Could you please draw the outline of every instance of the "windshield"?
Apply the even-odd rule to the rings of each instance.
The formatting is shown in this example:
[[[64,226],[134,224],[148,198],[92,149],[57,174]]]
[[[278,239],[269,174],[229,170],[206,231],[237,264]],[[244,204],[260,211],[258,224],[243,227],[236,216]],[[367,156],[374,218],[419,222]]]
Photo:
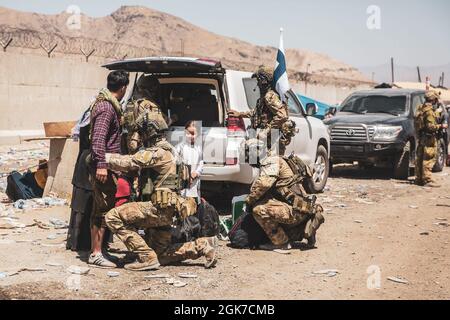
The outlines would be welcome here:
[[[370,96],[352,96],[349,100],[345,102],[341,110],[343,112],[351,112],[360,114],[373,113],[387,113],[395,115],[405,114],[407,106],[406,107],[407,96],[380,96],[372,95]]]

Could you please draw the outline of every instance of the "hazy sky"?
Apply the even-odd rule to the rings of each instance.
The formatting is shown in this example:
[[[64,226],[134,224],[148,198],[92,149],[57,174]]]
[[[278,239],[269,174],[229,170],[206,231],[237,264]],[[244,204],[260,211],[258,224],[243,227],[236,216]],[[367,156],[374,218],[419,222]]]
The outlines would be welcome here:
[[[413,66],[430,66],[450,63],[450,0],[345,0],[341,1],[323,0],[220,0],[130,0],[112,0],[104,1],[82,0],[34,1],[0,0],[0,5],[18,10],[52,14],[62,12],[70,5],[78,5],[84,13],[93,16],[105,16],[123,5],[143,5],[178,16],[194,24],[219,34],[235,37],[256,44],[278,46],[279,27],[285,27],[285,48],[302,48],[328,54],[337,59],[358,67],[379,65],[389,62],[391,56],[395,57],[397,64]],[[370,15],[366,11],[371,4],[380,7],[380,29],[371,30],[366,26]],[[371,20],[375,27],[377,20]]]

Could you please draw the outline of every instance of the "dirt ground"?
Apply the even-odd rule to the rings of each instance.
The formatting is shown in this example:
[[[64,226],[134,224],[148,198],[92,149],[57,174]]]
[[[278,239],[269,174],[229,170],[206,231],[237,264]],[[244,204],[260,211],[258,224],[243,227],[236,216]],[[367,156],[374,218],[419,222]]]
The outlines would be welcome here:
[[[175,266],[165,267],[157,272],[145,272],[135,273],[117,268],[118,276],[110,277],[107,270],[91,268],[86,275],[73,275],[66,270],[72,265],[85,267],[86,253],[78,253],[65,250],[66,229],[42,229],[36,226],[14,229],[0,229],[0,299],[258,299],[450,299],[450,240],[448,223],[450,223],[450,167],[435,177],[442,186],[439,190],[414,186],[410,182],[391,180],[384,170],[359,171],[357,167],[349,166],[336,169],[319,201],[326,210],[326,221],[319,231],[317,248],[312,250],[295,249],[288,255],[271,252],[230,249],[223,240],[220,245],[220,259],[216,268],[209,270],[203,269],[203,260],[191,261]],[[68,221],[70,209],[66,206],[16,212],[17,222],[25,224],[32,223],[34,219],[47,223],[52,217]],[[152,274],[167,274],[186,283],[186,287],[176,287],[165,283],[164,279],[144,278]],[[198,277],[190,279],[180,279],[178,273],[194,273]],[[1,273],[15,272],[22,268],[29,268],[17,274],[1,278]],[[114,247],[123,248],[116,239]]]

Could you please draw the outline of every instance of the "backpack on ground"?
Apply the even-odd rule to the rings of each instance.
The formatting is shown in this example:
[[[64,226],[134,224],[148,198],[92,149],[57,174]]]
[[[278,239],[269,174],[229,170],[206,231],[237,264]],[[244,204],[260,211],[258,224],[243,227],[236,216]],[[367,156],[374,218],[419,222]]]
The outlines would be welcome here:
[[[212,205],[205,201],[201,201],[203,202],[198,206],[197,213],[186,218],[172,228],[172,243],[181,243],[193,241],[201,237],[210,237],[219,235],[220,229],[220,224],[219,215],[216,209]]]
[[[254,218],[251,213],[244,213],[236,222],[229,233],[229,238],[231,243],[231,247],[238,249],[254,249],[263,244],[270,242],[270,241],[264,231]]]
[[[198,207],[196,215],[200,223],[201,227],[201,237],[207,237],[218,236],[220,232],[220,220],[219,215],[216,209],[209,203],[203,200]]]
[[[172,227],[171,231],[172,237],[172,243],[183,243],[193,241],[201,236],[201,227],[200,222],[196,215],[193,215],[186,218],[180,222],[176,225]]]
[[[29,171],[23,175],[17,171],[13,171],[7,178],[7,186],[6,193],[9,198],[14,202],[21,199],[25,200],[29,199],[38,198],[42,198],[44,190],[39,186],[35,178],[33,172]]]

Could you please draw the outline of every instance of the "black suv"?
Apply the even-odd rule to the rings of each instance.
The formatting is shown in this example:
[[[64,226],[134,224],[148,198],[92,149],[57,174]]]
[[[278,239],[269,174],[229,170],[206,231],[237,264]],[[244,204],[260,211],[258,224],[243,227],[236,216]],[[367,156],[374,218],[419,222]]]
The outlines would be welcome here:
[[[408,179],[410,171],[409,169],[414,166],[415,150],[417,143],[414,127],[414,114],[418,106],[424,103],[424,97],[425,91],[421,90],[393,89],[374,89],[372,90],[355,92],[344,101],[338,113],[332,118],[325,121],[331,135],[331,160],[333,164],[358,162],[361,167],[365,168],[375,166],[387,166],[393,168],[393,174],[395,179]],[[444,169],[447,153],[447,145],[444,139],[439,139],[438,159],[433,171],[440,172]]]

